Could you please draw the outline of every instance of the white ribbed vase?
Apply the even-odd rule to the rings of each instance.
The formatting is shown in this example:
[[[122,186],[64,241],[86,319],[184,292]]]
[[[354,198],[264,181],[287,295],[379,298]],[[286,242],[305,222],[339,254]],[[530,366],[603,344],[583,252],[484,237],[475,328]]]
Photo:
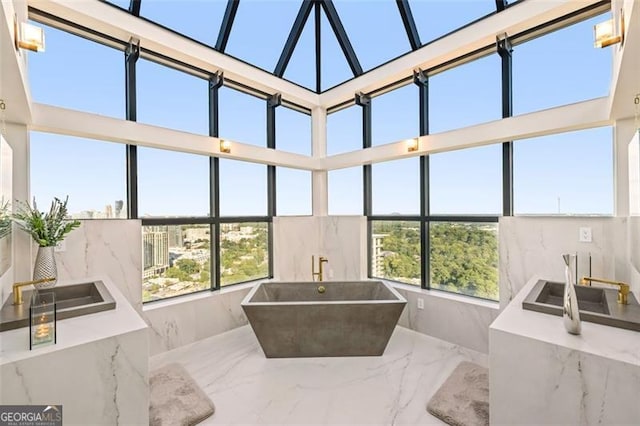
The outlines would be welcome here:
[[[56,248],[52,246],[50,247],[39,247],[38,250],[35,262],[33,276],[33,280],[37,280],[51,277],[56,278],[56,280],[34,285],[35,288],[39,290],[42,289],[53,288],[57,281],[57,269],[54,250]]]

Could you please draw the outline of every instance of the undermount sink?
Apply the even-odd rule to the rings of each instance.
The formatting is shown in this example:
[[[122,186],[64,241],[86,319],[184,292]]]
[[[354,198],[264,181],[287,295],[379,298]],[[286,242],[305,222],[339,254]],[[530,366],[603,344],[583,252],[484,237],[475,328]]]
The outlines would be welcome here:
[[[56,318],[59,320],[115,309],[116,303],[102,281],[97,281],[88,283],[60,286],[42,291],[54,291],[56,304]],[[23,298],[25,302],[20,305],[13,305],[13,299],[12,295],[7,299],[0,311],[0,331],[4,331],[29,326],[29,303],[34,290],[29,291],[23,291]]]
[[[624,305],[617,303],[617,290],[579,285],[575,287],[581,320],[631,330],[640,331],[640,305],[632,293],[628,294],[628,304]],[[565,284],[551,281],[539,280],[522,303],[523,309],[555,315],[562,316],[563,297]]]

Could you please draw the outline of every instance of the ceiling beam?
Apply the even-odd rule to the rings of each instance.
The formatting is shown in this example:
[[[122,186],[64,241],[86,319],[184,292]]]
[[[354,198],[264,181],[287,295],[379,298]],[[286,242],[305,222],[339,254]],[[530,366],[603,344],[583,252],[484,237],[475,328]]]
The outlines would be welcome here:
[[[403,24],[409,40],[412,50],[416,50],[422,46],[417,28],[410,7],[408,0],[396,0],[397,5],[402,19]]]
[[[351,101],[356,92],[369,93],[411,76],[417,68],[427,70],[487,47],[495,45],[496,35],[505,33],[514,35],[598,3],[600,0],[556,0],[554,1],[524,1],[512,4],[502,12],[491,15],[407,54],[380,66],[325,92],[320,95],[321,105],[326,108]]]
[[[479,124],[444,132],[419,137],[419,150],[412,152],[407,152],[406,140],[336,155],[320,159],[322,169],[331,170],[346,168],[393,160],[494,144],[509,140],[516,140],[605,126],[613,124],[606,109],[608,98],[603,97],[572,104]]]
[[[228,0],[224,16],[222,21],[217,40],[215,47],[219,52],[224,52],[228,41],[235,17],[236,15],[240,0]]]
[[[30,127],[31,130],[140,146],[246,161],[260,164],[273,165],[305,170],[317,170],[317,162],[314,158],[298,154],[275,150],[235,141],[231,141],[231,153],[224,153],[220,151],[220,138],[201,135],[125,120],[43,104],[33,103],[33,122]]]
[[[311,90],[287,81],[247,63],[224,54],[204,45],[197,43],[170,30],[133,16],[127,12],[99,1],[52,0],[44,1],[29,0],[30,5],[40,10],[66,20],[76,23],[100,33],[126,43],[133,36],[140,40],[141,49],[151,51],[197,68],[209,73],[223,72],[226,78],[268,94],[282,93],[283,99],[311,109],[319,104],[319,95]]]
[[[345,56],[354,76],[360,76],[363,72],[362,68],[340,19],[332,0],[322,0],[322,4],[326,15],[331,26],[342,50]]]
[[[279,77],[283,76],[295,48],[310,14],[312,8],[314,4],[314,1],[308,0],[303,0],[300,8],[286,42],[274,71],[274,74]]]

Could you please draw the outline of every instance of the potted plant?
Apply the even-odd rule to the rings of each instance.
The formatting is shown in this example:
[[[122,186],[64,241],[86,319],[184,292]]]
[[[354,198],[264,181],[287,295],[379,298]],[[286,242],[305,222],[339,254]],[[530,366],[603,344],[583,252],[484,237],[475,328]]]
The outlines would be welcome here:
[[[63,202],[55,197],[47,214],[38,210],[34,197],[33,207],[26,203],[18,202],[17,212],[13,215],[13,219],[19,228],[30,234],[39,247],[36,258],[33,276],[34,280],[49,278],[57,279],[57,268],[54,255],[54,249],[57,244],[64,240],[67,234],[81,225],[78,220],[71,220],[67,218],[68,214],[67,208],[68,196]],[[53,287],[57,281],[52,281],[36,285],[38,289]]]

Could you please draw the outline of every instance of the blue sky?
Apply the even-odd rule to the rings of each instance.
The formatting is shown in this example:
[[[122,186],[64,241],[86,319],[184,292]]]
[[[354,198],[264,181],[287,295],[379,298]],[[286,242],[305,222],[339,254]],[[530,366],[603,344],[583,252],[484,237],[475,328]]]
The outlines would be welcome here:
[[[591,213],[613,214],[612,130],[604,128],[515,142],[515,209],[520,214]],[[513,48],[514,115],[608,95],[611,73],[611,50],[593,48],[593,25],[607,18],[600,16]],[[31,89],[34,101],[121,118],[125,115],[123,53],[46,26],[47,52],[29,56]],[[70,211],[101,209],[126,195],[123,145],[31,132],[31,190],[43,206],[54,196],[70,195]],[[431,208],[433,214],[499,214],[501,210],[501,146],[495,146],[431,155]],[[143,148],[139,149],[139,214],[200,216],[208,214],[208,157]],[[436,133],[500,118],[500,59],[497,53],[433,76],[430,80],[430,133]],[[207,81],[141,59],[138,63],[138,121],[200,134],[208,134]],[[226,52],[272,72],[299,7],[300,1],[241,1]],[[410,50],[394,1],[335,1],[335,5],[365,71]],[[141,15],[207,44],[214,44],[226,1],[162,1],[142,0]],[[374,214],[418,214],[419,192],[418,158],[412,158],[373,165]],[[223,160],[221,164],[221,214],[226,215],[266,215],[266,166]],[[385,144],[418,135],[418,91],[413,84],[373,99],[373,145]],[[220,91],[220,136],[265,147],[266,143],[265,102],[225,87]],[[495,1],[410,1],[421,39],[425,43],[493,10]],[[360,167],[329,172],[330,214],[362,214],[362,174]],[[278,212],[282,214],[311,214],[311,172],[282,169],[278,171]],[[279,106],[276,114],[277,148],[310,156],[311,125],[309,116]],[[328,155],[361,148],[361,108],[351,107],[328,116]],[[323,90],[351,77],[350,71],[324,15],[322,30],[322,84]],[[284,76],[300,85],[314,86],[314,22],[310,18]]]

